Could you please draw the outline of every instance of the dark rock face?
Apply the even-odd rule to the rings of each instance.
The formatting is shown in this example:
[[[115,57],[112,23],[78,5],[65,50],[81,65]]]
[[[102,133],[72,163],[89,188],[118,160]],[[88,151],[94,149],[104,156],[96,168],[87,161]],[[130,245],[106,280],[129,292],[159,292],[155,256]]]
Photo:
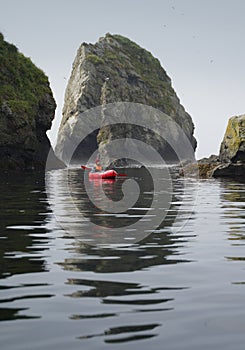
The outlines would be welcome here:
[[[62,121],[59,130],[56,152],[61,159],[68,161],[67,152],[74,144],[78,144],[83,127],[82,120],[84,111],[100,105],[105,106],[111,103],[120,102],[131,102],[151,106],[167,114],[182,128],[194,150],[196,146],[196,141],[193,135],[194,129],[191,117],[185,111],[172,87],[170,78],[157,60],[147,51],[128,39],[119,35],[108,34],[93,45],[83,43],[78,50],[77,55],[74,61],[71,76],[66,90]],[[138,138],[154,147],[170,160],[174,158],[172,150],[163,142],[155,138],[152,132],[128,125],[120,125],[120,118],[117,125],[103,127],[103,116],[101,115],[101,127],[88,136],[76,150],[73,157],[78,161],[84,158],[99,147],[102,160],[107,162],[111,160],[105,145],[112,140],[125,137]],[[164,125],[164,120],[154,120],[155,125]]]
[[[0,35],[0,139],[0,164],[3,171],[33,170],[34,169],[40,170],[45,168],[47,156],[51,148],[50,142],[45,132],[51,128],[56,106],[49,84],[48,79],[43,72],[34,65],[30,59],[21,54],[15,46],[4,41],[3,35]],[[53,168],[63,167],[64,165],[53,153],[52,162]]]
[[[244,179],[245,177],[245,163],[241,163],[237,162],[239,163],[224,163],[220,165],[221,166],[215,168],[212,174],[212,176],[217,178],[220,177],[242,178]]]

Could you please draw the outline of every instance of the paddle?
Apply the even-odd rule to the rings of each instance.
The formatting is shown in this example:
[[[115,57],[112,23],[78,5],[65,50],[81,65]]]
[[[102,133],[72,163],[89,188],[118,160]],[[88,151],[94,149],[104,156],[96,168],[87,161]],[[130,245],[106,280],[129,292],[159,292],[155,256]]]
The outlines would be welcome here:
[[[92,170],[92,168],[82,165],[81,164],[81,168],[85,170],[90,171]],[[119,173],[116,175],[119,177],[127,177],[127,174]]]
[[[93,169],[88,167],[87,167],[83,165],[81,165],[81,168],[85,170],[91,171]]]

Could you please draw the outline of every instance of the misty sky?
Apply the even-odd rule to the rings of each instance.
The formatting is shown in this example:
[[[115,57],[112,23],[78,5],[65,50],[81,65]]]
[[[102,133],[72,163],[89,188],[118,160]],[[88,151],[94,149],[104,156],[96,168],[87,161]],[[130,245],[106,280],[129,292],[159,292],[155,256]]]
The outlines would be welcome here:
[[[245,68],[244,64],[245,50],[244,40],[245,36],[245,1],[239,0],[103,0],[0,0],[0,30],[4,35],[6,40],[14,44],[39,67],[43,69],[50,79],[52,89],[58,106],[52,129],[48,134],[54,144],[60,121],[65,88],[71,71],[71,66],[79,46],[83,42],[95,42],[107,32],[120,34],[129,37],[157,57],[171,78],[175,90],[186,110],[192,116],[195,126],[195,135],[198,141],[197,158],[218,152],[229,117],[245,113]]]

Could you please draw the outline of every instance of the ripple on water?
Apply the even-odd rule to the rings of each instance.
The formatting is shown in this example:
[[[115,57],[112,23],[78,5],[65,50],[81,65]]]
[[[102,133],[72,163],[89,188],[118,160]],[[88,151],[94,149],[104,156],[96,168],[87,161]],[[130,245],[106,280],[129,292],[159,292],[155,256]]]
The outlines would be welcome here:
[[[102,348],[107,345],[133,347],[145,349],[159,349],[163,346],[167,349],[207,350],[205,349],[243,350],[245,317],[244,305],[245,267],[244,241],[245,233],[245,185],[230,181],[207,180],[199,182],[198,197],[194,202],[190,192],[196,185],[191,179],[189,193],[183,194],[182,181],[177,179],[170,209],[164,222],[149,235],[137,243],[127,242],[121,246],[109,245],[90,245],[64,231],[56,220],[54,209],[47,201],[43,179],[33,178],[16,178],[6,184],[2,181],[1,185],[0,259],[0,327],[1,345],[5,350],[44,349],[76,349],[81,347],[90,350]],[[130,212],[113,214],[95,210],[89,202],[80,180],[81,172],[74,170],[73,179],[74,198],[84,212],[87,220],[106,220],[112,224],[118,219],[125,223],[131,217],[136,220],[148,212],[147,220],[151,220],[154,210],[149,211],[152,189],[144,188],[144,197]],[[64,179],[61,172],[55,172],[56,184],[52,191],[60,218],[65,221],[71,208],[64,195]],[[69,223],[82,232],[87,230],[86,222],[80,223],[75,216],[69,215]],[[125,231],[129,238],[130,226],[126,226]],[[107,189],[113,192],[113,187],[108,184]],[[175,224],[180,230],[173,230]]]

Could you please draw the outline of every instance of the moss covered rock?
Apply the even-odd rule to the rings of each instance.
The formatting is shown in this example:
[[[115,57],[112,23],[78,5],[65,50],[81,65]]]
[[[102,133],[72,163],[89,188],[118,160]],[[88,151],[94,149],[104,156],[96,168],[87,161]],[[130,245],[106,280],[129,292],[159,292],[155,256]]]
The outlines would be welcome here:
[[[212,155],[208,158],[205,158],[198,161],[199,172],[199,176],[203,178],[213,177],[218,178],[236,178],[245,179],[245,115],[240,116],[234,116],[229,119],[226,131],[222,142],[220,148],[220,152],[219,156]],[[187,167],[187,172],[191,173],[193,166],[192,164]]]
[[[0,34],[0,164],[2,170],[12,170],[45,169],[46,159],[51,147],[46,131],[51,128],[56,106],[49,84],[47,76],[38,68],[34,65],[30,59],[21,54],[15,46],[6,42],[2,34]],[[53,163],[54,167],[58,167],[63,164],[53,155]]]
[[[235,163],[240,161],[245,162],[245,114],[240,116],[235,116],[229,119],[227,128],[220,149],[220,153],[219,157],[222,162],[231,162]]]

